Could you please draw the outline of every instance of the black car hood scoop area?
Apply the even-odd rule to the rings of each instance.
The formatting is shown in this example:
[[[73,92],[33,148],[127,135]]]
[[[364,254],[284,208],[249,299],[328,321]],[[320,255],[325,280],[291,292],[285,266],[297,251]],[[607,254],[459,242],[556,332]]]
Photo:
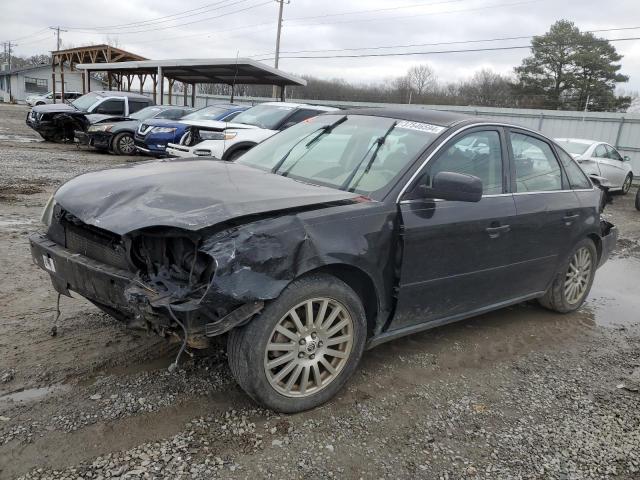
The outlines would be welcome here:
[[[66,210],[87,224],[122,235],[132,231],[154,226],[168,226],[194,231],[242,217],[353,199],[360,195],[331,188],[306,184],[295,180],[243,165],[217,160],[186,159],[181,161],[174,159],[139,163],[80,175],[63,185],[55,194],[56,201]]]

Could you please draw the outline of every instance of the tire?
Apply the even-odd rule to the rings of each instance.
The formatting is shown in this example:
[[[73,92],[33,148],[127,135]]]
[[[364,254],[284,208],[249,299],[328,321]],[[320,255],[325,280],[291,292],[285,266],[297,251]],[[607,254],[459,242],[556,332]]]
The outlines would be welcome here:
[[[133,155],[136,151],[134,139],[132,134],[128,132],[124,132],[116,135],[112,141],[112,150],[114,154],[121,155]]]
[[[636,194],[635,201],[635,205],[636,209],[640,211],[640,186]]]
[[[249,150],[250,149],[239,149],[232,152],[232,153],[227,156],[225,160],[230,162],[234,161],[239,158]]]
[[[581,307],[588,295],[594,279],[598,261],[598,256],[596,248],[592,240],[584,239],[576,245],[569,256],[555,276],[551,285],[545,294],[538,301],[544,308],[560,313],[570,313]],[[572,284],[565,285],[572,280],[576,281],[574,288],[579,289],[571,291]],[[588,261],[579,255],[586,255],[588,252]]]
[[[38,102],[34,105],[37,106],[45,105],[45,103],[43,102]]]
[[[632,173],[629,173],[626,177],[621,189],[621,193],[622,195],[626,195],[629,191],[631,188],[633,177]]]
[[[319,406],[333,397],[344,385],[355,370],[360,360],[365,346],[367,327],[364,310],[360,298],[347,284],[332,276],[324,274],[313,274],[296,280],[289,285],[276,300],[269,302],[260,315],[244,326],[231,331],[227,342],[227,353],[231,371],[240,387],[257,402],[276,411],[287,413],[299,412]],[[303,328],[301,335],[290,314],[296,312]],[[309,301],[311,303],[313,324],[310,328],[306,322]],[[321,312],[328,327],[324,328],[316,323]],[[270,367],[277,359],[289,357],[286,362]],[[270,344],[287,346],[284,350],[268,348]],[[290,331],[288,336],[278,333],[283,329]],[[330,320],[336,308],[340,311],[337,316]],[[281,380],[276,378],[288,368]],[[332,329],[338,328],[344,323],[343,327],[332,334]],[[327,364],[331,366],[335,373],[326,368]],[[335,351],[340,357],[332,356]]]

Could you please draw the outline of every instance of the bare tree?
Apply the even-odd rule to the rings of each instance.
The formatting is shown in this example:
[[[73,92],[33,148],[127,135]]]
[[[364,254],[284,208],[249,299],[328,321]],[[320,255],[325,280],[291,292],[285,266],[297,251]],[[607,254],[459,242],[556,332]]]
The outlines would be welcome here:
[[[419,97],[435,86],[436,82],[436,76],[432,68],[427,64],[419,64],[421,65],[416,65],[410,68],[407,74],[410,85],[417,95]]]

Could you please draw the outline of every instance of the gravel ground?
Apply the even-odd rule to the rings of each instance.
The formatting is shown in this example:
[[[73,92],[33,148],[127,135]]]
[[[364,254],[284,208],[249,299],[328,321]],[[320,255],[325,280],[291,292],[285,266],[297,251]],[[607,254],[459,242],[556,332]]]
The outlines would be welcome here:
[[[177,347],[148,335],[128,331],[82,299],[63,299],[59,336],[48,336],[56,301],[47,276],[31,264],[27,236],[38,228],[40,208],[58,184],[79,173],[141,158],[119,158],[68,145],[52,145],[39,141],[24,124],[26,108],[0,105],[0,303],[0,479],[101,479],[322,478],[527,479],[640,478],[640,295],[640,213],[634,210],[632,196],[615,197],[606,215],[619,226],[622,236],[614,258],[600,270],[587,304],[577,313],[561,316],[527,303],[386,344],[366,353],[360,369],[336,399],[313,411],[287,416],[260,409],[236,387],[226,365],[224,350],[218,346],[204,356],[187,357],[176,372],[167,371]]]

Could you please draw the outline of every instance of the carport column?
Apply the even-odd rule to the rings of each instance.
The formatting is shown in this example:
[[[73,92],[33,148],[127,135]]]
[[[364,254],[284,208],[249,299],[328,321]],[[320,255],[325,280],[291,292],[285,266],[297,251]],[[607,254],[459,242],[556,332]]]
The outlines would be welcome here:
[[[194,109],[195,108],[196,94],[196,83],[192,83],[191,86],[192,86],[191,97],[191,105]]]
[[[188,87],[188,84],[184,82],[183,83],[183,106],[187,106]]]
[[[159,105],[163,105],[164,99],[164,79],[162,69],[162,67],[158,66],[157,75],[157,79],[159,91],[159,95],[160,101],[155,103]]]
[[[286,86],[284,85],[282,85],[280,89],[280,99],[283,103],[285,101],[286,93]]]
[[[52,61],[52,100],[55,105],[56,102],[56,76],[55,72],[56,62],[56,57],[54,54]]]
[[[81,74],[82,87],[82,91],[84,95],[85,94],[87,93],[86,90],[86,70],[83,70]]]
[[[86,82],[86,83],[83,87],[83,93],[89,93],[91,90],[91,75],[90,70],[85,70],[84,73],[83,80],[87,81]]]
[[[64,95],[65,91],[64,86],[64,61],[60,61],[60,68],[61,88],[61,103],[64,103]]]

